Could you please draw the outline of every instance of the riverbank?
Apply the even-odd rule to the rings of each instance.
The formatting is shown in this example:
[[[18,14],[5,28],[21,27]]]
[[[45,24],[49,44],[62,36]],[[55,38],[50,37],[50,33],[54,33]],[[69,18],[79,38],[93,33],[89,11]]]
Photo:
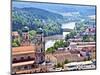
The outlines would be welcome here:
[[[57,35],[54,35],[45,37],[45,42],[51,40],[63,40],[63,38],[64,40],[63,35],[59,35],[61,34]]]

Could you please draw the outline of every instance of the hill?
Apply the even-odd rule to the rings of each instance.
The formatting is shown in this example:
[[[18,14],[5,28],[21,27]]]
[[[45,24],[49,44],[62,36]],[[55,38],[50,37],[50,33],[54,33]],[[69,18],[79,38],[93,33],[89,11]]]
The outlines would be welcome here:
[[[33,30],[37,31],[37,29],[41,27],[42,28],[43,28],[46,33],[44,34],[48,35],[59,34],[61,33],[61,26],[60,22],[64,21],[63,20],[63,16],[60,15],[52,12],[37,8],[30,7],[26,8],[18,8],[14,7],[13,9],[12,7],[12,31],[16,31],[20,30],[25,26],[27,26],[31,29],[29,30]]]

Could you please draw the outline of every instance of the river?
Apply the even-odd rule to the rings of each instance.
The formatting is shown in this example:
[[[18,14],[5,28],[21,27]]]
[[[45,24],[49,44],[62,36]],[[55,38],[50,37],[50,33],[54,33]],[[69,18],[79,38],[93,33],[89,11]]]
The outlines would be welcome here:
[[[61,35],[56,35],[45,37],[45,50],[47,50],[47,48],[52,47],[57,40],[59,40],[63,39],[64,41],[66,34],[69,34],[71,32],[63,32],[63,34]],[[62,24],[62,29],[67,28],[69,29],[73,29],[75,26],[75,22],[69,22],[71,23],[66,23]]]

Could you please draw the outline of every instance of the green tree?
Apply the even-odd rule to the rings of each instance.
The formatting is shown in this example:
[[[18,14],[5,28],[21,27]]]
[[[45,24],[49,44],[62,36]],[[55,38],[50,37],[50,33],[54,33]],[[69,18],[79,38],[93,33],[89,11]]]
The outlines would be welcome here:
[[[70,35],[68,33],[65,37],[65,41],[69,41],[67,40],[70,39]]]
[[[85,42],[89,42],[90,40],[90,39],[89,35],[84,35],[83,38],[84,43]]]
[[[20,46],[20,38],[16,38],[18,39],[13,39],[12,42],[12,47],[16,47]]]
[[[63,66],[59,63],[57,63],[57,68],[61,67]]]
[[[69,62],[67,59],[64,61],[64,64],[70,63]]]
[[[29,36],[31,40],[32,40],[35,35],[36,35],[36,31],[34,30],[30,30],[29,32]]]
[[[60,44],[59,45],[59,41],[57,41],[54,43],[54,47],[55,49],[59,48]]]
[[[64,47],[68,47],[70,43],[71,42],[66,41],[65,43],[64,41]]]
[[[76,35],[76,31],[74,30],[70,32],[70,37],[72,38]]]
[[[18,47],[18,44],[15,42],[13,42],[12,45],[12,47]]]
[[[64,40],[58,40],[60,41],[56,41],[54,44],[54,48],[57,49],[60,47],[64,47],[65,45],[65,44]]]
[[[54,47],[51,47],[47,49],[46,52],[49,53],[54,53],[55,51]]]
[[[65,41],[68,41],[68,39],[72,38],[77,34],[75,30],[72,31],[68,34],[65,36]]]

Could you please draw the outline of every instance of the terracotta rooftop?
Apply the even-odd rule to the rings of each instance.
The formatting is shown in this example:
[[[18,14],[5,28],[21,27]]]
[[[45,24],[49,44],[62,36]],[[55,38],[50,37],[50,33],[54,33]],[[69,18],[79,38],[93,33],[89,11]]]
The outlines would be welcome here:
[[[67,59],[70,61],[81,61],[85,58],[82,57],[79,57],[78,54],[65,54],[67,55],[63,54],[65,55],[61,54],[59,55],[54,55],[56,58],[58,62],[62,62],[66,60]]]
[[[69,62],[70,61],[80,61],[84,60],[84,57],[79,56],[79,54],[71,54],[70,52],[66,52],[64,53],[60,53],[50,54],[46,54],[46,58],[47,60],[50,59],[51,61],[54,60],[60,63],[64,62],[67,58]]]
[[[31,53],[36,51],[36,46],[34,45],[29,45],[31,46],[26,46],[14,47],[12,49],[12,55],[17,55],[24,54]]]

